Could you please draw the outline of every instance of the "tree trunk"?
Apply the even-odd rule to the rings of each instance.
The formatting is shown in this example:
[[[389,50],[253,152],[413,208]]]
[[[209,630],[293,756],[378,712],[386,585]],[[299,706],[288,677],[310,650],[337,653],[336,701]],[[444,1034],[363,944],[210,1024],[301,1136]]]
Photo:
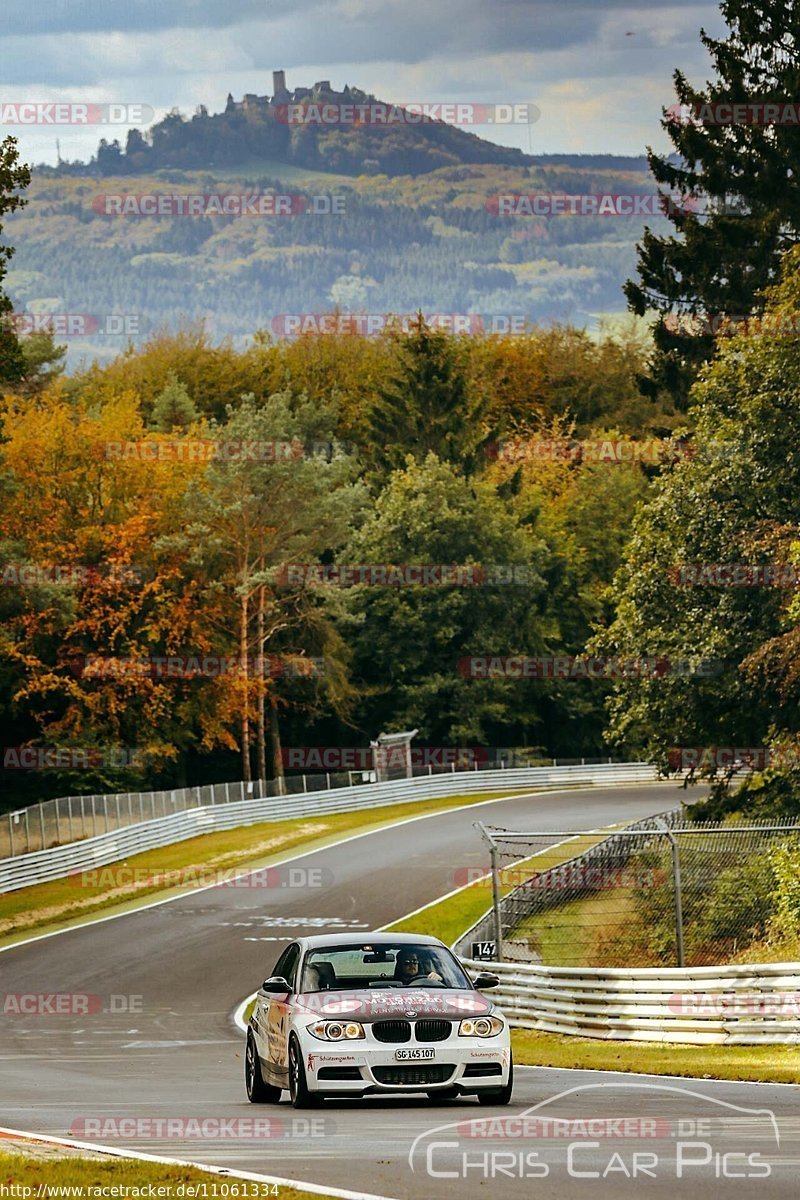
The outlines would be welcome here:
[[[257,751],[258,765],[258,776],[264,787],[267,778],[266,765],[265,693],[266,689],[264,664],[265,588],[262,584],[259,588],[258,597],[257,624],[257,647],[256,670],[258,678]]]
[[[277,705],[277,696],[271,691],[270,698],[270,734],[274,776],[277,786],[277,791],[279,795],[285,794],[285,783]]]
[[[249,705],[248,686],[249,682],[248,661],[248,597],[246,593],[241,596],[240,617],[240,667],[243,692],[241,716],[242,732],[241,743],[243,780],[247,783],[251,782],[250,748]]]

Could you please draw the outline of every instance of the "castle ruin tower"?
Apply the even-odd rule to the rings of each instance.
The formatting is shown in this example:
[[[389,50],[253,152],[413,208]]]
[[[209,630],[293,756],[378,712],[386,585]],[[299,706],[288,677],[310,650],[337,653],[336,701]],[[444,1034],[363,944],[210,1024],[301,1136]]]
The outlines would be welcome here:
[[[273,73],[273,102],[280,102],[284,101],[290,96],[286,86],[286,75],[285,70],[275,70]]]

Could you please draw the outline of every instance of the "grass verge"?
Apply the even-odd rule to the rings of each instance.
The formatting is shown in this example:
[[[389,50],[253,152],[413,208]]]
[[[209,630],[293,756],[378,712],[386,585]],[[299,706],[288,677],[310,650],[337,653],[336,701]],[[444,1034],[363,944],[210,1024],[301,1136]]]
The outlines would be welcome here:
[[[710,1045],[706,1046],[687,1046],[676,1044],[625,1043],[565,1036],[533,1030],[512,1029],[514,1060],[518,1065],[603,1070],[738,1081],[755,1081],[800,1084],[800,1047],[779,1045],[741,1046]]]
[[[301,846],[304,853],[321,847],[349,834],[376,830],[404,819],[521,793],[517,790],[453,796],[426,802],[414,801],[387,807],[258,824],[202,835],[124,859],[105,867],[0,895],[0,945],[10,944],[33,933],[44,933],[82,921],[95,915],[129,911],[151,898],[187,892],[209,878],[211,872],[273,865]]]
[[[65,1147],[59,1156],[43,1156],[37,1150],[43,1143],[24,1143],[33,1148],[30,1154],[23,1149],[0,1152],[0,1180],[19,1189],[30,1188],[29,1192],[16,1191],[13,1195],[34,1197],[38,1194],[47,1197],[47,1188],[118,1188],[117,1195],[137,1196],[135,1189],[147,1189],[149,1185],[169,1189],[159,1193],[166,1200],[218,1195],[224,1185],[227,1197],[277,1197],[281,1200],[313,1200],[318,1194],[279,1185],[240,1180],[203,1171],[198,1168],[145,1162],[115,1158],[73,1156]],[[92,1193],[83,1190],[73,1193],[77,1200],[90,1200]]]

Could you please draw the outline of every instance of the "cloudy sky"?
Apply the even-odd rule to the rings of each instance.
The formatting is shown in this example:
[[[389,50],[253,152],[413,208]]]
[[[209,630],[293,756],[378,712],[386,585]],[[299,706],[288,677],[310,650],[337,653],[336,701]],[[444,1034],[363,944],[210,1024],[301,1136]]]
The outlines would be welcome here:
[[[227,93],[271,93],[271,70],[283,66],[290,87],[329,77],[336,88],[351,83],[388,101],[534,102],[542,114],[535,125],[474,130],[530,152],[642,153],[646,143],[663,149],[668,145],[659,125],[661,107],[674,101],[670,76],[677,65],[699,84],[709,76],[709,63],[697,36],[701,27],[715,34],[724,29],[715,0],[646,0],[636,5],[627,0],[302,0],[3,0],[2,104],[61,100],[150,105],[158,117],[175,105],[188,115],[202,102],[213,112],[223,107]],[[7,122],[1,131],[18,134],[23,154],[29,161],[55,161],[55,138],[60,137],[63,158],[87,158],[104,130],[11,127]]]

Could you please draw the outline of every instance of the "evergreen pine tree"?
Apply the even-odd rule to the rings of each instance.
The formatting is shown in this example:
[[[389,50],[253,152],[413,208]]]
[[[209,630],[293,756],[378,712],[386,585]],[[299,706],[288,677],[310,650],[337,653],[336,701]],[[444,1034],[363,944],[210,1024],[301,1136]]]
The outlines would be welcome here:
[[[721,11],[730,29],[725,39],[713,39],[702,30],[701,37],[714,65],[717,77],[702,90],[694,89],[679,69],[674,76],[678,104],[665,112],[663,126],[677,152],[665,157],[648,150],[649,165],[663,193],[700,198],[699,212],[679,201],[666,212],[676,231],[663,237],[646,228],[639,250],[638,281],[629,280],[624,287],[630,308],[640,316],[655,308],[661,315],[654,332],[656,348],[649,379],[642,381],[642,390],[653,396],[663,386],[683,400],[699,365],[713,354],[713,330],[720,317],[751,315],[764,309],[763,289],[777,280],[780,255],[797,240],[800,224],[800,130],[786,118],[800,111],[800,0],[722,0]],[[780,106],[778,121],[759,110],[766,103]],[[743,120],[724,106],[750,105]],[[699,314],[698,322],[683,322],[682,314]]]

